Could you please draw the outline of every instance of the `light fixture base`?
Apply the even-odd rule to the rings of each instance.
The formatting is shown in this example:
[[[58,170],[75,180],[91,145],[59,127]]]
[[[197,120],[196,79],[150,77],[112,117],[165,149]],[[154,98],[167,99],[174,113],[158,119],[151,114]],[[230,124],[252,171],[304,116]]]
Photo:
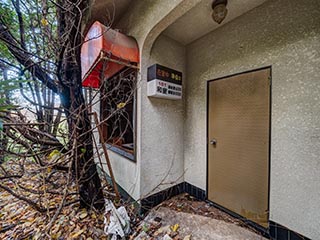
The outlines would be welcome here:
[[[213,20],[219,24],[221,24],[224,19],[226,18],[228,11],[226,7],[228,2],[227,0],[214,0],[212,4],[212,11],[213,9],[212,16]]]

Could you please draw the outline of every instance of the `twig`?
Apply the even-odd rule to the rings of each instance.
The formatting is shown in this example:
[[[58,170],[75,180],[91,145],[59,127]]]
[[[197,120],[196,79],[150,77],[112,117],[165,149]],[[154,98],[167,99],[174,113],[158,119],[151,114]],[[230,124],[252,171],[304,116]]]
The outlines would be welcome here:
[[[71,166],[73,166],[70,164],[68,176],[66,184],[64,191],[64,194],[61,202],[59,206],[59,207],[55,213],[53,217],[48,224],[46,228],[46,232],[49,233],[51,228],[52,228],[52,227],[58,216],[60,214],[63,207],[65,203],[66,199],[66,198],[68,195],[68,185],[70,181],[71,170]]]
[[[95,112],[93,112],[94,120],[98,130],[100,138],[102,142],[103,152],[104,150],[105,157],[109,171],[112,181],[114,190],[118,199],[120,199],[120,195],[118,191],[118,189],[113,172],[110,161],[105,143],[103,139],[103,135],[102,132],[101,127],[98,120],[97,113]]]
[[[12,224],[5,226],[4,226],[0,229],[0,233],[3,233],[13,228],[19,224],[17,223],[13,224]]]
[[[20,200],[24,201],[25,202],[31,206],[33,208],[39,212],[43,213],[44,211],[45,213],[46,209],[39,206],[34,202],[31,200],[21,195],[19,195],[13,191],[11,189],[0,183],[0,188],[4,189],[6,191],[12,195]]]

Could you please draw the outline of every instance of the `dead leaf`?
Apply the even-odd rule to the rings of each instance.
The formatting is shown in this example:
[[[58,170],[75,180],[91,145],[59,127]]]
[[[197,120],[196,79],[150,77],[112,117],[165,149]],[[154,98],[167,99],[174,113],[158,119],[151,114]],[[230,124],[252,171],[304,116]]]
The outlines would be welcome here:
[[[188,236],[185,236],[183,240],[191,240],[191,235],[186,235]]]
[[[80,230],[75,233],[71,235],[71,238],[76,238],[81,235],[84,231],[84,229],[83,229],[81,230]]]
[[[177,232],[177,231],[179,228],[179,224],[176,224],[172,226],[171,225],[170,229],[175,232]]]
[[[118,105],[117,103],[117,109],[121,109],[121,108],[125,107],[126,103],[122,102],[121,101]]]
[[[47,20],[48,19],[43,18],[41,19],[41,23],[43,26],[47,26],[49,24]]]
[[[86,218],[88,215],[88,213],[86,212],[84,212],[80,214],[79,218],[82,219]]]

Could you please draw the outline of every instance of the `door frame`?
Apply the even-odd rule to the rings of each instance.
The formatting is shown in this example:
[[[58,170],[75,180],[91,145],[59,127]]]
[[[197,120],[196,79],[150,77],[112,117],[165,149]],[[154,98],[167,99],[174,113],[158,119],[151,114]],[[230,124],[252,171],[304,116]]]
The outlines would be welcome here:
[[[270,220],[270,195],[271,161],[271,121],[272,115],[271,117],[272,111],[272,64],[267,66],[263,67],[228,75],[210,80],[207,81],[206,88],[206,146],[206,200],[214,206],[219,209],[225,212],[234,217],[239,219],[253,227],[265,236],[269,236]],[[243,74],[259,71],[266,69],[270,69],[270,73],[269,98],[269,132],[268,163],[268,200],[267,198],[268,204],[268,228],[264,228],[264,227],[252,221],[247,219],[240,215],[218,204],[213,202],[208,199],[208,191],[209,167],[208,169],[209,157],[208,150],[209,144],[209,84],[214,81],[222,80],[227,78]]]

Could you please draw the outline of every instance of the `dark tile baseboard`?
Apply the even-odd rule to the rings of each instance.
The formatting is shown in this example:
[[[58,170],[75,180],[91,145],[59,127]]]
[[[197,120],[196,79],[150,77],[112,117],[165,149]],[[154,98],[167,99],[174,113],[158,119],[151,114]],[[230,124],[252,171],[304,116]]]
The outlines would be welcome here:
[[[175,196],[185,192],[184,189],[184,187],[185,183],[183,182],[164,190],[147,197],[142,199],[140,205],[141,208],[140,209],[141,214],[144,214],[154,207],[161,203],[162,202]]]
[[[185,189],[185,192],[194,197],[198,199],[203,201],[206,200],[206,192],[203,190],[189,183],[185,182],[184,181],[185,187],[184,185]]]
[[[173,197],[182,193],[187,193],[196,198],[200,200],[204,200],[206,199],[206,195],[205,191],[186,182],[183,182],[176,185],[157,193],[156,193],[141,200],[141,212],[142,214],[146,212],[152,208],[156,206],[162,202]]]
[[[287,228],[275,222],[271,221],[269,221],[269,228],[270,238],[273,240],[312,240]]]

